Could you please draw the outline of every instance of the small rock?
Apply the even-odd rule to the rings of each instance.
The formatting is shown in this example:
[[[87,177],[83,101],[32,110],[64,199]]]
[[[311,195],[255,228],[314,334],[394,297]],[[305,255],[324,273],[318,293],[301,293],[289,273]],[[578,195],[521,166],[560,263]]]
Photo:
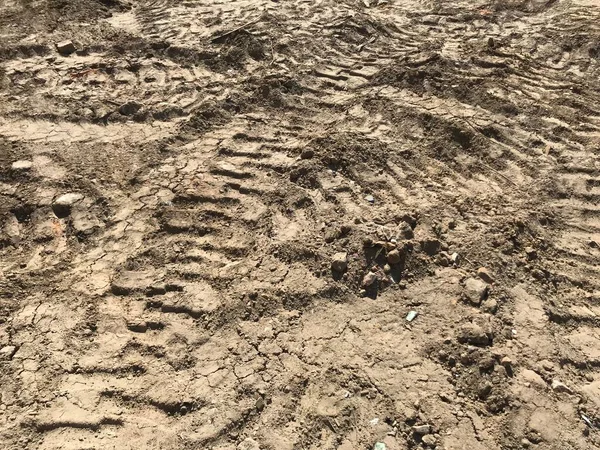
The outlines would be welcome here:
[[[513,363],[512,359],[506,356],[507,357],[502,358],[502,359],[500,362],[502,366],[508,369],[508,368],[512,368]]]
[[[486,283],[480,280],[473,278],[468,278],[465,282],[465,296],[470,303],[476,306],[479,306],[483,300],[487,297],[489,288]]]
[[[83,199],[85,195],[78,193],[68,193],[62,195],[55,199],[52,205],[53,210],[56,216],[60,218],[68,216],[70,214],[72,206]]]
[[[386,444],[382,442],[378,442],[374,444],[373,450],[387,450]]]
[[[64,41],[63,41],[56,44],[56,47],[59,53],[63,55],[69,55],[75,52],[76,48],[72,41],[68,40]]]
[[[413,408],[409,407],[405,407],[403,410],[404,417],[406,422],[411,422],[415,421],[418,417],[418,411],[417,411]]]
[[[427,239],[429,240],[424,240],[421,242],[421,246],[424,252],[428,254],[429,256],[433,256],[439,252],[441,247],[441,243],[439,240],[435,239]]]
[[[309,159],[313,158],[315,153],[314,150],[310,149],[304,149],[301,154],[301,159]]]
[[[413,229],[410,224],[405,221],[402,221],[398,226],[399,236],[404,239],[410,239],[414,238],[414,233]]]
[[[494,299],[488,299],[482,303],[481,307],[482,311],[483,311],[490,314],[494,314],[497,312],[498,306],[497,301]]]
[[[385,264],[383,268],[384,273],[388,274],[390,273],[392,269],[390,265],[389,264]]]
[[[430,434],[432,429],[431,425],[425,424],[427,425],[423,425],[415,426],[412,429],[413,432],[418,435],[426,435]]]
[[[0,360],[7,360],[11,359],[13,355],[14,355],[17,349],[16,346],[9,345],[4,347],[0,349]]]
[[[367,195],[366,197],[365,195],[365,200],[370,203],[374,203],[374,201],[375,201],[373,196],[371,195]]]
[[[588,242],[588,246],[592,248],[600,248],[600,244],[594,240],[590,239]]]
[[[554,381],[553,379],[551,386],[553,390],[557,392],[561,392],[571,394],[573,394],[573,391],[567,386],[563,383],[555,379]]]
[[[408,322],[412,322],[418,315],[418,312],[413,310],[414,311],[409,311],[409,312],[406,317],[406,319]]]
[[[480,399],[486,399],[490,394],[492,392],[493,386],[489,381],[483,381],[478,387],[478,392],[477,392]]]
[[[460,255],[458,253],[454,252],[450,257],[451,262],[454,264],[458,264],[460,260]]]
[[[140,333],[144,333],[147,331],[148,327],[147,323],[144,321],[128,321],[127,323],[127,327],[130,331]]]
[[[540,388],[546,389],[547,385],[541,376],[534,371],[529,369],[525,369],[520,373],[523,380],[531,384]]]
[[[24,160],[19,160],[12,163],[11,168],[16,171],[29,171],[32,167],[33,165],[32,161]]]
[[[377,275],[373,272],[368,272],[364,277],[362,283],[363,286],[366,287],[372,285],[377,279]]]
[[[463,326],[460,330],[458,336],[458,342],[465,343],[478,346],[486,346],[491,344],[491,340],[487,333],[478,325],[471,323]]]
[[[259,445],[254,439],[250,438],[247,438],[240,442],[237,447],[237,450],[260,450],[260,446]]]
[[[492,284],[494,281],[494,279],[490,273],[486,268],[482,267],[480,267],[477,271],[477,273],[478,277],[488,284]]]
[[[521,440],[521,444],[523,448],[529,448],[531,445],[532,444],[528,439],[524,438]]]
[[[401,261],[402,257],[401,252],[400,254],[399,250],[396,249],[391,251],[387,254],[387,259],[388,263],[392,265],[397,264]]]
[[[131,101],[124,104],[119,107],[119,111],[122,115],[131,116],[129,115],[134,115],[136,113],[141,109],[142,105],[139,103],[132,101]]]
[[[344,272],[347,268],[348,264],[347,253],[345,252],[340,252],[335,254],[334,254],[332,259],[331,266],[332,270],[336,272]]]
[[[431,447],[432,448],[436,446],[436,440],[434,436],[430,434],[425,436],[422,439],[423,445],[424,443],[427,447]]]

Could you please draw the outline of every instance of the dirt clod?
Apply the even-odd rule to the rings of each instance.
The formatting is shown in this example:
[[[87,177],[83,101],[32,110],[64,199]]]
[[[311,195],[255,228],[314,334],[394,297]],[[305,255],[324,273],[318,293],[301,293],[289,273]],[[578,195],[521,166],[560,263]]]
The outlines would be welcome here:
[[[462,343],[472,344],[478,346],[487,346],[491,344],[491,339],[488,333],[484,331],[483,327],[473,323],[469,323],[471,324],[466,324],[461,327],[458,334],[458,341]]]

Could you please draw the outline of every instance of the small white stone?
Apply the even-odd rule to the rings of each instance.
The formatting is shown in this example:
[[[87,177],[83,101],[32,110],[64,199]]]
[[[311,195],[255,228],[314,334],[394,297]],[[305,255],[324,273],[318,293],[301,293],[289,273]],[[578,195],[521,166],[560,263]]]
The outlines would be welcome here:
[[[55,205],[66,206],[71,206],[84,198],[84,195],[79,193],[68,193],[62,195],[57,198],[54,202]]]
[[[22,171],[27,171],[31,169],[33,165],[32,161],[24,160],[19,160],[14,162],[13,161],[12,166],[11,166],[13,170]]]

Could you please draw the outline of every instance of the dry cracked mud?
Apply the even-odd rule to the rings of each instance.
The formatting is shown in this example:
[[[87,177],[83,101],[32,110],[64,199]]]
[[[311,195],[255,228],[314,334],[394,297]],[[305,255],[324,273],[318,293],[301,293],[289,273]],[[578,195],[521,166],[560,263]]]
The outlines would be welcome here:
[[[594,0],[79,0],[5,0],[0,3],[0,446],[4,449],[169,449],[306,450],[313,449],[586,450],[600,447],[600,4]]]

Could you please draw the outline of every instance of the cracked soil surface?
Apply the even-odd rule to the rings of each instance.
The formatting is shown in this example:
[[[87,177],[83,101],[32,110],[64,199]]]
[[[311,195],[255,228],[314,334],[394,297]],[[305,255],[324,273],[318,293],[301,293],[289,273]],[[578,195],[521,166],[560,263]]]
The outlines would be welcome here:
[[[117,449],[322,450],[495,449],[584,450],[600,448],[600,4],[595,0],[5,0],[0,2],[0,447],[4,449]]]

